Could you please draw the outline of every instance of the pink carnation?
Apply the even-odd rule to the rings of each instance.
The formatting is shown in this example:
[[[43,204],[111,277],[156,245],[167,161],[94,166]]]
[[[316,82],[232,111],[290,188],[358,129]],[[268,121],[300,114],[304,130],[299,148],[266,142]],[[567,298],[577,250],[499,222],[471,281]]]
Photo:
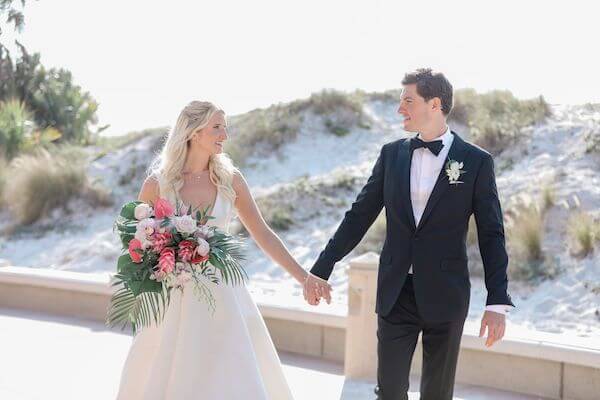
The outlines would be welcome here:
[[[142,262],[142,255],[136,250],[141,249],[142,249],[142,244],[140,240],[134,238],[129,241],[128,250],[131,258],[133,262],[138,263]]]

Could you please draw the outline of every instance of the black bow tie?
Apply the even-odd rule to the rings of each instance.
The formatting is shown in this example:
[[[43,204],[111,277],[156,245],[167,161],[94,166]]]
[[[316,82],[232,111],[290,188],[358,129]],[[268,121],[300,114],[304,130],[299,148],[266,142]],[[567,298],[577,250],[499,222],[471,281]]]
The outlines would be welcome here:
[[[424,141],[417,137],[413,137],[410,142],[410,148],[411,152],[418,148],[424,147],[428,149],[436,156],[439,154],[444,145],[443,146],[442,140],[430,141],[428,142]]]

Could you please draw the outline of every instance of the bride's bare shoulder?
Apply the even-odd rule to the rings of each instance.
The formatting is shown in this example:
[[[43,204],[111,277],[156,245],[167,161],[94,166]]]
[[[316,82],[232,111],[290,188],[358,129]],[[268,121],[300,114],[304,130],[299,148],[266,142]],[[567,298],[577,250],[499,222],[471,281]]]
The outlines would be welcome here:
[[[154,175],[150,175],[143,181],[142,187],[138,196],[138,200],[144,202],[148,204],[153,203],[158,199],[160,195],[159,184],[157,177]]]

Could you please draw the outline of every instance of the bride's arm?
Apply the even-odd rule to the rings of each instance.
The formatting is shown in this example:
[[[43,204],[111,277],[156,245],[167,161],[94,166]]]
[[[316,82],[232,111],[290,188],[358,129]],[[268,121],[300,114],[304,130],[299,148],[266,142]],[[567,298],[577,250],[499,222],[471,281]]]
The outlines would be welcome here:
[[[143,202],[147,204],[153,204],[158,199],[159,195],[159,185],[157,180],[152,175],[146,178],[138,195],[138,200]]]
[[[251,194],[246,181],[240,171],[235,173],[233,181],[233,187],[237,195],[235,203],[236,208],[241,221],[254,240],[264,253],[290,273],[296,280],[303,284],[306,277],[307,273],[297,262],[291,255],[281,240],[271,229],[267,224],[261,214]]]

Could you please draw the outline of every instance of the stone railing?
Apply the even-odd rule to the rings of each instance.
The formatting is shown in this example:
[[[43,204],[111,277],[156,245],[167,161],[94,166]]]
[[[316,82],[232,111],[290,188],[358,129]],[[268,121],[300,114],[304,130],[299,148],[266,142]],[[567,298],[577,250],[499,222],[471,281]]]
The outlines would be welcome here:
[[[503,339],[490,348],[484,347],[484,339],[478,337],[478,326],[467,322],[464,329],[457,371],[457,382],[496,388],[554,399],[600,399],[600,344],[598,340],[582,338],[563,338],[559,335],[528,331],[509,331]],[[258,302],[259,308],[265,320],[277,349],[324,358],[344,363],[345,374],[349,378],[374,380],[376,375],[376,327],[375,300],[378,256],[372,252],[350,261],[347,312],[333,312],[326,307],[291,307]],[[87,319],[104,320],[111,293],[110,276],[62,271],[5,266],[0,268],[0,307],[20,308]],[[422,354],[420,339],[413,358],[411,371],[416,375],[420,374]]]
[[[479,338],[479,325],[467,322],[464,328],[456,376],[457,382],[495,388],[553,399],[600,399],[600,340],[591,338],[564,338],[560,335],[520,330],[510,332],[499,342],[488,348],[484,346],[485,338]],[[348,378],[376,379],[376,353],[377,345],[376,332],[375,297],[378,257],[372,252],[352,260],[349,275],[349,305],[346,338],[345,373]],[[420,338],[412,360],[411,373],[419,376],[422,363],[422,346]]]

